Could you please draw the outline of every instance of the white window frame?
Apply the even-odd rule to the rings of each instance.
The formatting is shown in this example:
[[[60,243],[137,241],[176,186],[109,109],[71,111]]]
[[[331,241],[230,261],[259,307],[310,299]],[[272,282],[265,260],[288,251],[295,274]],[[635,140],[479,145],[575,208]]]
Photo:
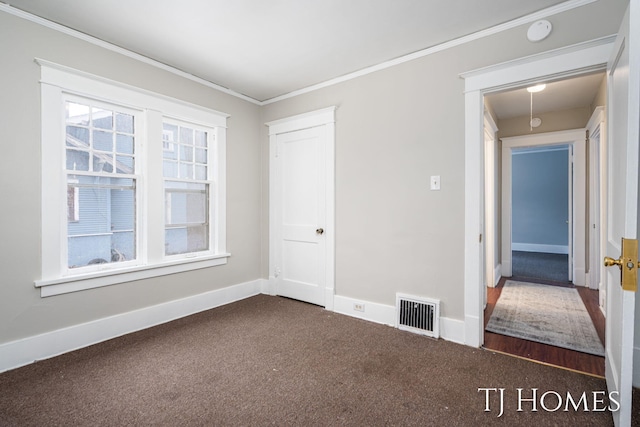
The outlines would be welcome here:
[[[230,254],[226,252],[226,123],[229,115],[142,89],[131,86],[40,59],[35,59],[41,69],[41,113],[42,233],[42,277],[34,282],[44,297],[226,264]],[[66,207],[65,136],[64,98],[69,94],[141,111],[144,117],[140,141],[136,142],[137,153],[136,158],[140,172],[137,184],[138,251],[135,265],[121,266],[117,263],[102,264],[99,270],[80,273],[67,269],[66,239],[67,213]],[[215,238],[209,251],[168,256],[164,256],[164,216],[151,213],[164,210],[164,189],[162,171],[163,143],[162,121],[165,116],[214,130],[216,137],[210,149],[210,177],[216,196],[210,208],[211,221],[210,232]]]

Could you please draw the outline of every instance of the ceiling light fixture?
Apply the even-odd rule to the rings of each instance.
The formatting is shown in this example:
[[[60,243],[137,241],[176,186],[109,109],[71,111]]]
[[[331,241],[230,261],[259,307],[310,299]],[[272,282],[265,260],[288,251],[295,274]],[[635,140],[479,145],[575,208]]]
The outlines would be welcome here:
[[[542,91],[546,88],[546,84],[538,84],[534,86],[528,87],[527,86],[527,90],[530,94],[530,131],[533,131],[534,126],[536,128],[540,126],[543,120],[537,117],[533,118],[533,93],[537,93]]]
[[[546,87],[546,84],[538,84],[538,85],[527,87],[527,91],[531,93],[535,93],[543,91]]]

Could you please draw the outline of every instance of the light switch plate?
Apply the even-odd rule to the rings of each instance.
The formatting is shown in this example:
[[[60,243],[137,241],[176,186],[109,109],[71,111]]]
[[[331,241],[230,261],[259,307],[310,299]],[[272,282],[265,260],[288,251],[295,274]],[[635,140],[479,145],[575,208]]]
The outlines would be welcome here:
[[[430,188],[432,191],[436,190],[440,190],[440,176],[431,176],[430,179]]]

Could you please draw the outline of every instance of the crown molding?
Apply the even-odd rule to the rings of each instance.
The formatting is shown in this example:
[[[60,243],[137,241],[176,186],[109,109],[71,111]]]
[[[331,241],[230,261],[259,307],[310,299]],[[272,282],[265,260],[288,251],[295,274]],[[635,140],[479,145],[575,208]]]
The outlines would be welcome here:
[[[261,102],[261,105],[266,105],[324,88],[375,72],[446,50],[451,48],[514,28],[518,26],[532,22],[570,10],[596,2],[597,0],[570,0],[559,4],[496,26],[483,30],[425,49],[351,73],[282,95]]]
[[[26,12],[4,3],[0,3],[0,10],[7,13],[65,34],[111,51],[115,52],[179,76],[224,93],[241,99],[257,105],[261,105],[260,101],[217,84],[145,56],[89,35],[54,22]]]
[[[23,11],[4,3],[0,3],[0,10],[13,15],[41,25],[137,60],[219,91],[260,106],[267,105],[341,83],[445,50],[532,22],[596,2],[597,0],[569,0],[525,16],[428,48],[354,72],[262,101],[253,98],[163,63],[89,35]]]

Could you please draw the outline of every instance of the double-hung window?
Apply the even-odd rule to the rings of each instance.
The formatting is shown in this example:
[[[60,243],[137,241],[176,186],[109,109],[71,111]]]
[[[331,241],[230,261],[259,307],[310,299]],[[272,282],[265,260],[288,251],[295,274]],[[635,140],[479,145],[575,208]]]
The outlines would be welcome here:
[[[165,255],[168,256],[209,250],[212,243],[209,238],[213,237],[209,224],[211,214],[208,201],[211,197],[212,183],[209,177],[211,166],[209,159],[210,147],[215,141],[215,133],[193,125],[175,120],[166,119],[163,123],[163,165],[165,216]]]
[[[50,63],[38,60],[41,68],[42,122],[42,278],[35,281],[43,297],[223,264],[227,260],[225,230],[225,173],[226,115],[218,112]]]

